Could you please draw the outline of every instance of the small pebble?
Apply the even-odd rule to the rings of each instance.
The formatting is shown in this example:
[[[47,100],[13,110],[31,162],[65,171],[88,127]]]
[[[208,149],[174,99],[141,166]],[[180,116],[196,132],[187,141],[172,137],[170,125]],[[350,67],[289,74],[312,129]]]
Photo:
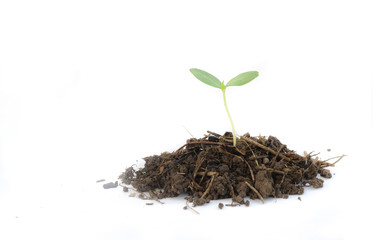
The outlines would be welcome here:
[[[118,187],[118,181],[114,182],[116,183],[111,182],[104,184],[103,187],[105,189],[115,188]]]
[[[301,197],[298,197],[298,200],[301,201],[302,201]]]
[[[186,210],[188,209],[187,206],[184,206],[183,209]]]
[[[128,190],[128,187],[124,186],[123,189],[124,192],[128,192],[129,188]]]
[[[135,197],[136,195],[136,193],[131,193],[127,196],[131,197]]]
[[[146,203],[146,205],[153,205],[153,203],[151,201],[150,203]]]
[[[222,209],[224,206],[224,204],[223,203],[219,203],[218,207],[220,208],[218,209]]]
[[[250,203],[249,200],[246,200],[245,202],[245,206],[248,207],[249,207]]]
[[[330,150],[332,149],[327,149],[328,152],[332,151]]]
[[[105,181],[105,179],[99,179],[101,180],[97,180],[96,183],[99,183]]]
[[[264,158],[263,160],[263,164],[267,164],[269,161],[269,159],[268,158]]]
[[[140,193],[138,197],[143,200],[146,200],[147,199],[144,194],[141,193],[141,195]]]

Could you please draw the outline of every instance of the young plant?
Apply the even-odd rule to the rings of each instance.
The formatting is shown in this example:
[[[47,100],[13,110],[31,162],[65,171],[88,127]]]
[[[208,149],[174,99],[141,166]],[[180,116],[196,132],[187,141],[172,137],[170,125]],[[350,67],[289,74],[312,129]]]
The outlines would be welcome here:
[[[226,98],[226,94],[225,92],[227,87],[234,86],[241,86],[247,84],[258,76],[258,72],[256,71],[251,71],[242,73],[238,75],[229,81],[226,85],[217,78],[209,73],[205,71],[196,68],[192,68],[191,70],[190,68],[191,73],[199,80],[204,83],[213,87],[215,87],[221,89],[222,91],[224,102],[225,108],[230,121],[232,127],[233,141],[233,145],[236,146],[236,137],[234,125],[227,104]]]

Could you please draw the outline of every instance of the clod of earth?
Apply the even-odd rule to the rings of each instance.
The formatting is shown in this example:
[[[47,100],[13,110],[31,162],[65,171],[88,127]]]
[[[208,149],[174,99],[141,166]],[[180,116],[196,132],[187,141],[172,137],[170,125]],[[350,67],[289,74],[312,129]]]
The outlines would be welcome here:
[[[323,188],[323,181],[318,175],[324,178],[332,178],[331,172],[326,167],[334,166],[343,156],[333,163],[319,160],[315,154],[298,155],[295,151],[290,150],[275,137],[271,136],[267,137],[252,137],[246,134],[237,139],[236,147],[232,146],[233,141],[232,133],[228,132],[222,136],[211,131],[202,138],[198,139],[192,138],[184,145],[174,152],[165,152],[160,155],[151,156],[144,158],[145,162],[144,168],[136,170],[132,167],[127,168],[119,177],[122,182],[133,186],[138,192],[150,192],[153,199],[157,200],[166,197],[175,197],[184,193],[188,195],[187,199],[195,206],[204,204],[213,200],[231,198],[233,202],[248,206],[249,202],[244,200],[245,196],[251,199],[260,199],[263,203],[265,198],[286,198],[290,195],[299,195],[303,194],[305,187]]]

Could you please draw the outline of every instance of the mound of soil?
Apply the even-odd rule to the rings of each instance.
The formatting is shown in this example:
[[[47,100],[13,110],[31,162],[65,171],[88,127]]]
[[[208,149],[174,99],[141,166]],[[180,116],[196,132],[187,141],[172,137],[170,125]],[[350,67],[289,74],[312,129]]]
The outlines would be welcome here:
[[[318,188],[323,187],[323,180],[318,175],[324,178],[331,178],[332,176],[329,170],[324,168],[335,165],[320,160],[314,155],[309,154],[302,156],[289,149],[275,137],[251,137],[248,133],[237,139],[236,147],[233,146],[232,135],[229,131],[222,136],[209,131],[205,137],[198,139],[192,138],[184,145],[174,152],[165,152],[160,155],[151,156],[144,158],[145,162],[144,168],[136,170],[132,167],[127,168],[119,177],[122,182],[128,185],[132,185],[137,192],[149,192],[154,199],[160,199],[166,197],[174,197],[184,193],[188,195],[187,199],[195,206],[207,203],[211,200],[230,198],[240,204],[245,204],[244,198],[259,199],[263,202],[266,197],[285,198],[293,194],[302,195],[305,187],[311,187]]]

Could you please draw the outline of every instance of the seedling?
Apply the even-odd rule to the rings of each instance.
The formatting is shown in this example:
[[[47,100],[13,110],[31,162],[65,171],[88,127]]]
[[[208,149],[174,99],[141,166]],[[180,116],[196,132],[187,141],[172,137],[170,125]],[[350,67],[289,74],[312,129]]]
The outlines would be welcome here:
[[[224,206],[249,205],[250,201],[245,202],[245,198],[260,199],[264,204],[264,199],[270,197],[277,198],[284,198],[288,195],[302,195],[306,187],[323,188],[323,179],[318,178],[318,173],[324,178],[331,178],[332,174],[327,168],[335,164],[345,156],[341,155],[336,162],[331,163],[326,160],[320,160],[313,154],[298,155],[295,151],[289,149],[274,136],[264,137],[249,137],[248,133],[241,137],[237,145],[244,144],[233,153],[229,149],[236,145],[236,137],[234,126],[226,103],[226,88],[232,86],[241,86],[255,79],[259,73],[255,71],[242,73],[225,84],[212,75],[204,71],[194,68],[190,70],[195,77],[204,83],[222,90],[226,110],[232,126],[233,140],[230,134],[221,135],[217,144],[212,136],[220,136],[216,133],[208,131],[208,135],[201,138],[192,138],[177,150],[170,153],[166,152],[144,158],[146,167],[135,170],[132,166],[126,169],[119,177],[122,182],[133,187],[122,186],[124,191],[128,191],[129,188],[136,192],[148,191],[151,196],[139,197],[143,199],[154,200],[162,204],[159,199],[165,197],[175,197],[181,194],[187,195],[184,209],[189,209],[198,214],[194,207],[206,204],[212,199],[219,199],[232,198],[232,203]],[[273,171],[284,173],[282,178],[273,178]],[[285,161],[287,164],[279,164],[273,169],[273,161]],[[255,159],[256,164],[249,164],[254,157],[261,155],[262,157]],[[238,157],[240,161],[232,165]],[[315,174],[309,174],[311,168]],[[221,181],[223,177],[230,181]],[[246,186],[246,190],[242,191],[242,186]],[[188,203],[193,202],[192,208]],[[208,161],[210,158],[216,162]],[[223,207],[221,202],[219,208]]]
[[[227,104],[226,98],[226,94],[225,92],[227,87],[234,86],[241,86],[247,84],[258,76],[258,72],[256,71],[251,71],[242,73],[238,75],[232,79],[225,85],[223,80],[222,83],[219,79],[207,72],[196,68],[192,68],[191,70],[190,68],[191,73],[199,80],[204,83],[213,87],[221,89],[222,91],[224,102],[225,108],[230,121],[232,127],[233,141],[233,145],[236,146],[236,137],[234,125]]]

